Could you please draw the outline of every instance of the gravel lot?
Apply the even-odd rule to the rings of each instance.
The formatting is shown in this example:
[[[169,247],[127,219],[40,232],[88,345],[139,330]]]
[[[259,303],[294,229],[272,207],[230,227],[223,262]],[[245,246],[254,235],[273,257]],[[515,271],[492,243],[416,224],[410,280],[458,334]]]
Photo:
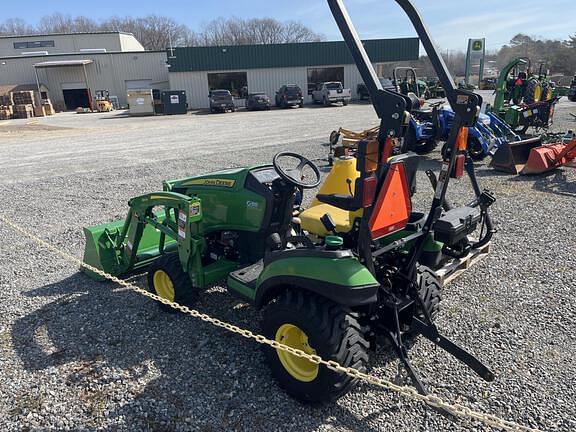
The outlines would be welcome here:
[[[483,431],[492,429],[471,421],[447,419],[421,404],[363,384],[332,406],[304,407],[287,396],[274,384],[258,345],[189,317],[161,313],[153,302],[109,283],[94,283],[72,266],[1,225],[0,238],[0,430],[57,430],[344,431]],[[420,339],[410,353],[430,388],[446,399],[534,427],[552,431],[576,430],[576,397],[573,392],[576,349],[576,240],[573,223],[576,212],[576,171],[567,169],[532,178],[504,175],[479,164],[479,176],[484,187],[492,189],[499,198],[492,213],[498,229],[491,255],[446,288],[439,326],[445,334],[485,360],[497,374],[496,382],[484,383],[447,354]],[[199,113],[173,117],[129,118],[120,113],[79,115],[66,113],[33,122],[18,120],[0,122],[0,185],[3,214],[80,258],[83,248],[82,227],[124,218],[129,197],[161,188],[161,180],[198,174],[225,167],[268,162],[277,151],[290,149],[312,158],[325,157],[328,132],[340,126],[360,130],[375,125],[377,120],[368,104],[355,104],[342,108],[308,107],[294,110],[214,115]],[[197,308],[217,318],[257,331],[259,315],[215,286],[202,295]],[[390,380],[396,375],[397,361],[382,350],[371,360],[371,373]],[[568,112],[576,113],[576,104],[563,100],[557,108],[555,130],[576,127]],[[467,181],[452,182],[450,199],[465,202],[471,195]],[[420,207],[430,200],[430,189],[422,173],[416,200]],[[438,167],[437,152],[422,161],[425,167]],[[139,275],[134,281],[144,287],[145,279]]]

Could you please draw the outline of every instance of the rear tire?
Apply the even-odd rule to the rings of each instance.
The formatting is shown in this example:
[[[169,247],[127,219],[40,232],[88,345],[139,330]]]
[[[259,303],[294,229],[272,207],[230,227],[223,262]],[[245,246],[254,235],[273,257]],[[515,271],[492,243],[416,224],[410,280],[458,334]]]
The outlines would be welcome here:
[[[429,268],[425,266],[419,266],[417,275],[418,281],[418,292],[424,306],[432,320],[434,322],[440,312],[440,305],[442,298],[441,293],[442,289],[441,285],[434,272]],[[421,308],[418,308],[416,312],[416,317],[420,319],[424,319],[425,315]]]
[[[150,266],[148,272],[148,286],[150,291],[161,297],[177,303],[181,305],[190,306],[194,304],[197,298],[197,291],[193,288],[188,274],[183,271],[178,254],[172,253],[163,255],[155,260]],[[160,309],[174,314],[177,310],[168,305],[158,302]]]
[[[529,105],[533,103],[538,102],[541,100],[543,90],[541,84],[538,80],[533,79],[528,81],[524,95],[524,102]]]
[[[469,139],[468,146],[468,153],[471,158],[475,161],[479,161],[483,160],[486,156],[486,153],[485,153],[482,145],[478,139],[474,137],[470,137]]]
[[[357,315],[345,307],[329,300],[311,293],[296,291],[287,291],[281,295],[265,309],[262,322],[263,336],[302,350],[311,354],[315,353],[326,360],[334,360],[343,366],[365,371],[368,360],[368,345],[357,319]],[[282,351],[278,351],[265,344],[264,352],[272,373],[280,386],[291,396],[304,403],[321,403],[333,401],[348,392],[357,382],[349,376],[338,373]]]
[[[340,133],[338,131],[334,130],[330,133],[329,141],[332,146],[336,146],[338,143],[340,137]]]

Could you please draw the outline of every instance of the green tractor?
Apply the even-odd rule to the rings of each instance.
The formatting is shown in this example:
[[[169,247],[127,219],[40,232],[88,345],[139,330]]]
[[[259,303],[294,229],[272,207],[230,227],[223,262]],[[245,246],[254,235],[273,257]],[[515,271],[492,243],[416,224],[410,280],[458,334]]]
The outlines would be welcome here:
[[[125,275],[137,269],[147,269],[149,288],[160,297],[184,305],[192,305],[202,289],[223,280],[231,293],[262,311],[261,332],[266,338],[360,371],[367,369],[369,353],[384,337],[389,340],[420,393],[428,392],[410,361],[407,341],[420,334],[460,360],[488,382],[495,377],[481,362],[442,335],[434,324],[441,298],[441,285],[433,269],[441,267],[446,256],[465,256],[471,248],[488,242],[493,232],[487,209],[494,200],[489,191],[481,191],[460,135],[476,122],[483,99],[472,92],[455,89],[446,68],[410,0],[397,0],[413,22],[443,84],[456,115],[439,176],[429,172],[435,190],[430,211],[423,213],[413,210],[412,201],[419,156],[408,152],[394,156],[391,151],[406,131],[412,105],[411,98],[383,88],[340,0],[327,1],[370,93],[372,103],[381,121],[379,139],[359,142],[356,158],[340,158],[335,164],[309,209],[300,208],[304,192],[321,184],[319,167],[303,156],[292,152],[277,153],[271,164],[224,170],[200,176],[164,181],[163,190],[130,199],[127,219],[86,229],[85,262],[113,275]],[[354,379],[287,352],[264,345],[265,356],[275,379],[287,392],[302,402],[324,402],[336,399],[354,387]],[[450,178],[461,177],[466,169],[475,195],[468,205],[452,208],[445,199]],[[484,235],[475,242],[469,238],[478,229]],[[86,269],[91,278],[99,276]]]
[[[558,100],[554,95],[554,86],[548,79],[548,74],[544,67],[544,63],[540,63],[539,74],[532,74],[530,66],[530,60],[522,58],[516,58],[504,67],[500,73],[496,87],[494,104],[487,106],[487,111],[491,111],[511,126],[516,133],[525,134],[530,127],[537,129],[546,129],[552,124],[555,106]]]
[[[419,79],[414,68],[410,67],[396,67],[393,71],[393,81],[399,92],[404,95],[408,95],[410,93],[414,93],[419,98],[428,99],[431,97],[427,82]]]

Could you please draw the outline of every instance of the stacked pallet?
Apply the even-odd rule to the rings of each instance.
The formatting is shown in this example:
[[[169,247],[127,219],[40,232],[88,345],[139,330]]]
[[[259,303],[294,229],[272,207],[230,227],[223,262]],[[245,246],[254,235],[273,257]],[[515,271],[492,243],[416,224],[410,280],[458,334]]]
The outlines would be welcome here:
[[[51,101],[48,99],[42,101],[42,106],[43,106],[45,111],[45,115],[50,116],[55,114],[55,111]]]
[[[5,95],[0,95],[0,106],[10,106],[14,105],[14,103],[12,97],[12,93],[9,93]]]
[[[30,104],[20,104],[12,106],[14,107],[14,118],[17,118],[26,119],[34,117],[34,105]]]
[[[37,105],[35,99],[34,92],[32,91],[18,91],[16,92],[12,92],[11,94],[13,101],[13,105],[31,105],[35,106]]]
[[[0,106],[0,120],[8,120],[12,118],[13,112],[11,106]]]

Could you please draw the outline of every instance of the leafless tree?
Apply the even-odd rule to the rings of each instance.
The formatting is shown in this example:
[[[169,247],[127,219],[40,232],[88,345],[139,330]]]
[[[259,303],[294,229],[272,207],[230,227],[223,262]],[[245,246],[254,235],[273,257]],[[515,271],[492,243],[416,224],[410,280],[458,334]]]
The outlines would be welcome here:
[[[0,34],[68,33],[79,32],[110,31],[120,31],[133,33],[147,50],[163,50],[170,46],[204,46],[227,45],[265,44],[316,41],[323,40],[324,36],[315,32],[301,23],[293,21],[283,22],[270,18],[264,18],[242,19],[233,17],[228,19],[221,18],[213,20],[204,26],[200,32],[195,32],[188,27],[169,17],[157,15],[136,18],[128,16],[124,17],[115,16],[99,21],[83,16],[73,16],[57,13],[50,15],[44,16],[36,26],[32,26],[20,19],[8,19],[0,24]]]
[[[300,42],[319,41],[324,40],[324,36],[315,32],[301,23],[292,21],[284,22],[279,21],[272,18],[256,18],[247,20],[238,18],[230,18],[228,19],[220,18],[210,22],[204,26],[202,30],[197,36],[199,44],[208,46],[225,45],[266,44]]]
[[[87,17],[83,16],[79,16],[73,17],[69,15],[65,15],[58,13],[42,17],[36,28],[37,32],[42,33],[62,33],[85,32],[91,32],[99,30],[99,24]]]
[[[12,18],[6,20],[0,24],[0,35],[21,35],[30,34],[34,32],[34,28],[21,19],[19,18]]]

